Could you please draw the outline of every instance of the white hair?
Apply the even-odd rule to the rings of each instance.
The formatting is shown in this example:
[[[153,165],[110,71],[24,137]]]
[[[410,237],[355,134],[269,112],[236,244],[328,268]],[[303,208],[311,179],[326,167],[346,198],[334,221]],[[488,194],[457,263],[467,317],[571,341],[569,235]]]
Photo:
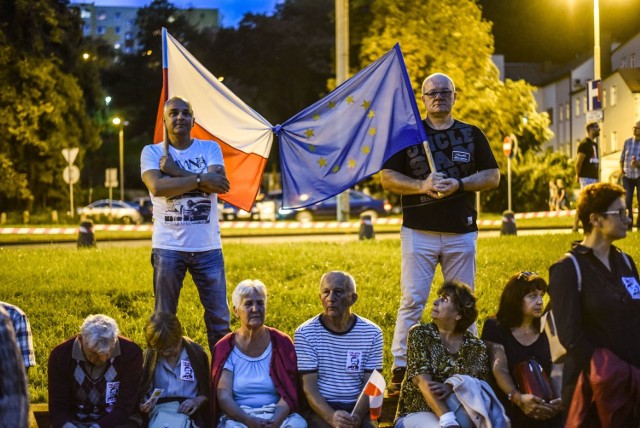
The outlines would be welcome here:
[[[321,277],[320,284],[321,287],[327,283],[334,284],[338,284],[342,285],[347,289],[351,289],[349,290],[356,294],[356,282],[352,275],[346,272],[340,271],[331,271],[326,273]]]
[[[232,303],[233,307],[237,309],[240,305],[243,299],[255,292],[266,302],[267,298],[267,292],[265,284],[258,280],[252,280],[248,279],[242,281],[237,285],[232,294]]]
[[[117,323],[113,318],[100,314],[89,315],[84,321],[81,327],[81,334],[83,342],[87,347],[98,352],[106,352],[110,350],[117,339],[117,337],[120,332]]]

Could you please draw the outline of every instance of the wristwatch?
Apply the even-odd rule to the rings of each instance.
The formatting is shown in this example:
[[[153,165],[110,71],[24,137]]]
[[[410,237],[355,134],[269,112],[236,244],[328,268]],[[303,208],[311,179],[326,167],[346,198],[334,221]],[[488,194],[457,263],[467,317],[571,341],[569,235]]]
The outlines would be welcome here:
[[[201,175],[199,172],[196,176],[196,181],[198,190],[200,188],[201,180]]]
[[[458,191],[461,192],[465,191],[464,190],[464,184],[462,180],[463,179],[457,178],[459,179],[456,179],[458,183],[459,187]]]

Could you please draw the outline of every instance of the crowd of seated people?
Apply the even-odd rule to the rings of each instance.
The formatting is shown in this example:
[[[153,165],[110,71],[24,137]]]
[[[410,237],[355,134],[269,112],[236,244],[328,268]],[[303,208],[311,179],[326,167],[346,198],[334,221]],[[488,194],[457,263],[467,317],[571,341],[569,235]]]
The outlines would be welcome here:
[[[401,427],[478,427],[638,426],[640,422],[640,287],[637,268],[631,257],[612,244],[626,236],[629,219],[622,187],[601,183],[585,186],[577,202],[578,215],[583,225],[584,237],[550,268],[549,284],[536,273],[524,271],[513,274],[503,287],[496,315],[483,320],[482,337],[476,337],[471,328],[478,318],[477,299],[469,286],[455,280],[443,283],[430,307],[429,321],[411,327],[407,345],[407,370],[401,385],[394,426]],[[145,327],[146,350],[120,334],[116,321],[107,315],[89,315],[83,322],[78,333],[52,349],[48,363],[49,412],[52,428],[164,427],[273,428],[336,427],[376,427],[378,422],[369,416],[369,402],[360,398],[373,370],[383,371],[383,339],[380,327],[352,310],[358,299],[356,280],[346,272],[332,271],[322,276],[319,287],[320,313],[298,326],[293,339],[285,333],[267,325],[267,287],[258,280],[242,280],[233,291],[231,307],[240,327],[217,342],[210,358],[202,347],[185,336],[177,316],[165,312],[153,313]],[[26,369],[33,364],[31,334],[17,335],[6,313],[2,312],[7,330],[5,366],[13,363],[20,394],[26,395]],[[551,343],[540,323],[548,292],[560,342],[565,348],[564,360],[552,361]],[[24,405],[14,418],[17,427],[27,426]],[[8,394],[0,389],[0,406]],[[531,387],[538,381],[548,389]],[[12,402],[21,403],[19,395]]]

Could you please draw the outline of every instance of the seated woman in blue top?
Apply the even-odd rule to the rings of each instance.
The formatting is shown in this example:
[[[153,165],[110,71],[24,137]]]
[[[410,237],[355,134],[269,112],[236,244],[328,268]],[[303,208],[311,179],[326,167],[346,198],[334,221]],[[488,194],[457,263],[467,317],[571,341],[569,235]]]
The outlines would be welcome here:
[[[202,347],[188,338],[183,336],[183,328],[175,315],[165,312],[160,312],[152,315],[146,325],[145,332],[147,348],[144,352],[143,374],[141,391],[143,395],[140,407],[141,412],[148,414],[149,420],[153,420],[155,414],[161,410],[178,413],[190,419],[199,427],[209,427],[208,401],[210,396],[210,380],[209,361],[206,353]],[[156,390],[163,390],[159,393],[157,402],[150,399]]]
[[[560,425],[561,402],[559,398],[546,402],[540,397],[530,394],[524,394],[519,390],[515,380],[514,369],[517,364],[533,358],[539,362],[549,377],[551,373],[552,365],[549,343],[545,334],[540,334],[540,321],[543,311],[543,296],[547,290],[547,284],[544,279],[531,272],[520,272],[510,277],[502,293],[498,310],[496,316],[485,321],[481,338],[485,341],[489,350],[493,374],[497,387],[495,391],[506,410],[514,428],[552,427]]]
[[[259,280],[245,280],[238,284],[232,295],[233,311],[240,321],[239,329],[220,340],[213,349],[212,386],[217,398],[212,403],[212,411],[214,422],[218,428],[307,428],[306,421],[296,413],[298,409],[297,384],[297,362],[293,344],[289,336],[275,329],[265,326],[265,319],[267,298],[265,285]]]

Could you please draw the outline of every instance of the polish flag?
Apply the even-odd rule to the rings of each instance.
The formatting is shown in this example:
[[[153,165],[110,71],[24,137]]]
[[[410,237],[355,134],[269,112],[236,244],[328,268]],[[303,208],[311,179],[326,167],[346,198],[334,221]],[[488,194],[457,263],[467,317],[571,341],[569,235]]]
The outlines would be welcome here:
[[[195,120],[192,137],[217,141],[222,150],[227,178],[230,182],[230,191],[219,198],[249,212],[259,191],[261,181],[273,140],[272,125],[235,95],[201,64],[178,42],[163,28],[162,32],[163,48],[163,85],[157,117],[154,138],[154,143],[163,142],[163,107],[166,100],[174,96],[184,97],[192,104]]]
[[[364,389],[364,394],[369,397],[370,417],[372,420],[376,420],[380,417],[382,408],[384,393],[386,387],[386,383],[382,375],[376,370],[374,370],[371,375]]]

